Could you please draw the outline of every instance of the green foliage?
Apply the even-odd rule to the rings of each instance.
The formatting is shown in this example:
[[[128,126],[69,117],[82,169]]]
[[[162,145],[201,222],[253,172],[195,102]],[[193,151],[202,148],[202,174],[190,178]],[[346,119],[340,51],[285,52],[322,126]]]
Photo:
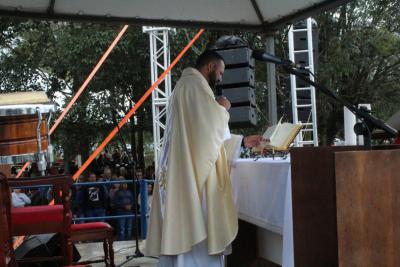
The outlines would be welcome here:
[[[319,65],[317,75],[317,80],[333,90],[346,100],[355,104],[371,102],[374,114],[381,118],[386,119],[397,110],[400,99],[400,71],[399,67],[400,61],[400,37],[398,33],[400,28],[399,20],[392,20],[392,14],[399,19],[399,1],[355,1],[334,11],[325,13],[317,17],[319,31]],[[323,144],[330,144],[335,136],[340,136],[343,130],[342,107],[322,94],[318,94],[317,104],[318,108],[318,119],[320,139]]]
[[[77,91],[115,37],[122,26],[82,23],[22,21],[2,18],[1,24],[3,28],[2,48],[0,71],[0,88],[5,91],[45,90],[51,99],[62,98],[67,104]],[[142,32],[141,28],[131,26],[100,69],[65,119],[56,131],[53,139],[62,148],[67,158],[83,152],[85,158],[93,147],[112,129],[112,121],[111,114],[113,110],[122,115],[141,97],[150,84],[149,56],[148,47],[148,36]],[[148,100],[137,116],[149,117],[150,104]],[[140,126],[149,128],[150,123]]]
[[[352,2],[335,10],[321,14],[316,17],[319,30],[319,50],[317,80],[335,91],[341,96],[351,103],[371,103],[375,114],[385,119],[397,110],[400,97],[400,58],[400,5],[399,0],[365,0]],[[121,25],[43,21],[34,21],[2,17],[0,23],[0,91],[46,90],[52,100],[62,98],[66,104],[77,91],[121,28]],[[149,38],[140,27],[130,26],[127,31],[55,133],[53,139],[68,159],[81,152],[85,159],[92,148],[97,146],[113,127],[111,114],[113,109],[122,117],[150,86]],[[185,67],[193,65],[196,58],[206,47],[222,35],[238,35],[248,40],[253,48],[262,48],[265,41],[263,34],[236,30],[230,31],[215,31],[207,30],[176,66],[172,72],[173,86]],[[322,94],[317,93],[318,119],[320,139],[323,144],[330,144],[334,137],[342,135],[342,107]],[[143,136],[145,145],[135,144],[148,152],[151,150],[152,128],[151,99],[136,113],[138,125],[129,125],[123,128],[122,133],[128,143],[136,144],[136,134]],[[239,130],[234,132],[249,134],[261,133],[269,123],[267,119],[267,103],[266,72],[264,63],[256,63],[256,81],[257,107],[259,111],[259,124],[257,128]],[[170,36],[171,60],[173,60],[199,29],[179,29]],[[287,58],[287,27],[278,31],[276,35],[276,54]],[[279,68],[277,74],[278,102],[280,111],[288,97],[283,80],[284,74]]]

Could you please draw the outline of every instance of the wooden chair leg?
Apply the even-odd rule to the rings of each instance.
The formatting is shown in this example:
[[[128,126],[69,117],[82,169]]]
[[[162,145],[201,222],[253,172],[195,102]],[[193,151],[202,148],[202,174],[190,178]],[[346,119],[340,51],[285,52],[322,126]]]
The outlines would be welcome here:
[[[111,267],[115,267],[114,261],[114,257],[113,242],[113,234],[111,233],[108,237],[108,249],[110,261],[110,265]]]
[[[64,245],[65,251],[65,255],[64,264],[68,266],[72,265],[73,263],[73,244],[70,236],[65,236],[64,241],[65,247]]]
[[[107,237],[103,239],[103,243],[104,257],[104,261],[106,265],[106,267],[110,267],[109,250],[108,242],[108,238]]]

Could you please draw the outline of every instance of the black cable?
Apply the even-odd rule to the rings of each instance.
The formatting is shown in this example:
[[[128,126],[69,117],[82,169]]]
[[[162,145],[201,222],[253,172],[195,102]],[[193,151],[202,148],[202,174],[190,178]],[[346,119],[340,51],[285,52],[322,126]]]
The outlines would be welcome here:
[[[127,156],[128,162],[128,166],[127,171],[129,176],[132,177],[133,181],[134,206],[135,224],[135,243],[136,247],[135,254],[131,256],[128,256],[128,260],[120,265],[118,266],[121,266],[127,262],[134,258],[142,257],[145,255],[140,251],[139,246],[139,231],[138,226],[139,228],[138,217],[138,212],[137,185],[136,180],[135,171],[131,171],[136,169],[136,165],[135,161],[131,158],[126,144],[120,131],[120,128],[116,118],[116,112],[115,110],[111,108],[112,118],[113,123],[118,130],[118,135],[117,135]]]
[[[308,74],[313,75],[311,76],[315,79],[316,78],[315,74],[308,69],[301,65],[300,64],[297,68],[308,73]]]

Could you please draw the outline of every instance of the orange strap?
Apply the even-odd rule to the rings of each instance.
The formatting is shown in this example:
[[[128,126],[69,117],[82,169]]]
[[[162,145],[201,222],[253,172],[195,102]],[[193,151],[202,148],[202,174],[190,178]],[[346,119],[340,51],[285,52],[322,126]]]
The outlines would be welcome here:
[[[28,166],[29,166],[30,162],[28,162],[30,161],[26,162],[16,176],[16,178],[19,178],[23,173]]]
[[[87,86],[97,72],[109,55],[113,49],[119,41],[127,29],[129,25],[125,25],[118,34],[115,38],[114,40],[98,62],[95,67],[82,85],[63,111],[60,116],[55,122],[54,124],[49,131],[49,135],[51,135],[55,130],[62,120],[66,115],[72,106]],[[28,161],[17,175],[16,177],[19,178],[30,162]]]
[[[204,29],[200,29],[199,31],[174,60],[168,67],[161,75],[158,79],[146,92],[139,100],[130,111],[126,114],[124,118],[119,122],[118,127],[115,127],[102,143],[99,146],[85,162],[80,168],[73,176],[74,181],[81,175],[90,164],[104,148],[112,139],[116,134],[120,128],[121,128],[126,124],[128,120],[136,111],[150,95],[155,88],[160,84],[165,77],[170,71],[177,63],[187,51],[200,36],[204,31]]]
[[[108,144],[118,131],[118,128],[122,128],[126,124],[128,120],[144,102],[149,96],[152,92],[162,81],[165,77],[183,56],[187,51],[193,44],[201,35],[204,31],[204,29],[200,29],[199,31],[174,60],[166,70],[162,74],[158,79],[146,92],[126,115],[112,131],[100,145],[81,167],[73,176],[74,182],[84,171],[96,157],[104,148]],[[24,236],[20,236],[13,244],[14,249],[16,248],[23,242]],[[54,205],[54,199],[48,204],[50,205]]]
[[[49,132],[50,136],[51,135],[60,123],[74,103],[75,103],[78,98],[87,86],[97,72],[104,62],[113,49],[121,38],[127,29],[129,25],[125,25],[116,37],[105,53],[103,55],[92,71],[82,85],[74,96],[68,104],[60,116],[51,128]]]

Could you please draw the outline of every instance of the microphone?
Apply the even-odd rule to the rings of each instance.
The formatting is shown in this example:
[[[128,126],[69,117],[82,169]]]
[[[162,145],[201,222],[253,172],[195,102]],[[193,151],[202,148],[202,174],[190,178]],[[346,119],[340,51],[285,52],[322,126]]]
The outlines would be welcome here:
[[[280,58],[265,52],[266,51],[260,50],[254,50],[252,54],[252,57],[256,59],[261,61],[273,63],[279,65],[283,65],[289,67],[294,67],[296,66],[292,61],[285,59]]]

